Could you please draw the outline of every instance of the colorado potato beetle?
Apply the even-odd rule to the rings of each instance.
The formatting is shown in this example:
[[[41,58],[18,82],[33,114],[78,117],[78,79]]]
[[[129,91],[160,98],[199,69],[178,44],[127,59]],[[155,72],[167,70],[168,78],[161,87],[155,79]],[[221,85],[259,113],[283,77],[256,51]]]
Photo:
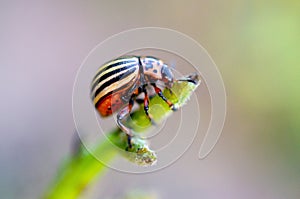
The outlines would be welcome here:
[[[108,62],[99,68],[95,76],[92,81],[91,88],[91,97],[94,105],[102,117],[106,117],[111,115],[115,112],[118,112],[117,117],[117,124],[121,130],[127,134],[128,142],[128,146],[131,147],[131,138],[133,134],[130,128],[126,127],[122,122],[129,116],[136,98],[140,93],[144,93],[144,110],[147,117],[151,122],[151,117],[148,112],[149,108],[149,98],[146,87],[147,85],[151,85],[154,89],[156,94],[166,102],[172,110],[176,110],[176,106],[169,101],[163,94],[160,88],[156,86],[157,81],[162,81],[168,90],[172,87],[174,81],[174,77],[169,66],[159,59],[151,56],[123,56]]]

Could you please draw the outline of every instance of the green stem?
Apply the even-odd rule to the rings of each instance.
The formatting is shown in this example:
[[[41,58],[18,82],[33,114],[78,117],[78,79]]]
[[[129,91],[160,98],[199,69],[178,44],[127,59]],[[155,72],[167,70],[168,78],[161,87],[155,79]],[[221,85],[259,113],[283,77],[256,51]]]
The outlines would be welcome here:
[[[102,153],[101,159],[105,162],[111,162],[120,152],[111,143],[122,149],[121,155],[138,165],[152,165],[156,160],[156,156],[154,152],[149,149],[147,143],[137,136],[134,137],[132,147],[128,153],[125,149],[127,148],[127,140],[125,134],[118,129],[118,128],[107,134],[107,139],[100,141],[90,154],[82,145],[76,155],[74,155],[68,159],[60,170],[54,182],[43,197],[45,199],[76,199],[88,186],[88,185],[105,172],[107,167],[96,159],[93,154]],[[164,90],[164,95],[173,103],[179,107],[183,106],[193,92],[199,84],[197,77],[194,74],[193,78],[198,82],[194,83],[186,81],[179,81],[175,82],[172,88],[172,93],[167,89]],[[162,99],[156,96],[150,100],[150,109],[149,111],[155,122],[160,121],[171,114],[172,112],[166,103]],[[139,107],[141,108],[132,114],[131,121],[127,122],[135,132],[142,132],[151,126],[151,124],[144,114],[143,107]],[[186,79],[192,78],[191,76]]]

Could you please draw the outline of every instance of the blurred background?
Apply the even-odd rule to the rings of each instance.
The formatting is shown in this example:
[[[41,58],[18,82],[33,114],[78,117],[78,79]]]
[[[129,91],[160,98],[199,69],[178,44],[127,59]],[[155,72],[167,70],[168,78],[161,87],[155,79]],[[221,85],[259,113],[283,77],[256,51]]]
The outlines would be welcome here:
[[[72,90],[77,70],[91,49],[109,36],[128,29],[146,26],[156,26],[174,29],[188,35],[205,47],[219,68],[225,84],[228,100],[227,118],[221,138],[211,154],[204,160],[198,160],[198,151],[204,135],[200,133],[187,153],[173,165],[161,171],[144,175],[131,175],[109,170],[101,181],[86,193],[86,198],[114,198],[135,189],[153,193],[161,198],[208,198],[212,199],[243,198],[300,199],[300,57],[300,1],[293,0],[281,1],[276,0],[270,1],[249,0],[211,1],[156,1],[131,0],[121,1],[12,1],[0,1],[0,30],[1,101],[0,108],[1,112],[0,177],[0,196],[4,199],[20,198],[25,199],[39,198],[55,175],[62,160],[69,154],[74,134],[74,124],[72,114]],[[198,90],[197,95],[202,95]]]

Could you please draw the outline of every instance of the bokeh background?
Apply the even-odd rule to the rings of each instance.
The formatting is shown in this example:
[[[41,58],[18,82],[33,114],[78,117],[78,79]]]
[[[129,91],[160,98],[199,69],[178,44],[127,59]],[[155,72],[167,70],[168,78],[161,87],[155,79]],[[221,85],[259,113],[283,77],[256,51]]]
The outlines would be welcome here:
[[[110,170],[93,188],[86,191],[86,196],[90,198],[113,198],[135,189],[146,191],[164,198],[245,198],[295,199],[300,198],[300,72],[300,1],[293,0],[281,1],[277,0],[269,1],[250,0],[210,1],[156,1],[133,0],[115,1],[0,1],[0,23],[1,109],[0,180],[0,197],[4,199],[20,198],[25,199],[39,198],[55,175],[62,160],[69,154],[74,135],[74,125],[72,115],[72,88],[78,68],[91,49],[109,36],[128,29],[146,26],[156,26],[174,29],[189,35],[204,46],[218,66],[225,83],[228,100],[228,110],[226,122],[222,136],[211,154],[204,160],[198,160],[198,151],[204,135],[200,133],[190,149],[181,159],[171,166],[161,171],[144,175],[130,175]]]

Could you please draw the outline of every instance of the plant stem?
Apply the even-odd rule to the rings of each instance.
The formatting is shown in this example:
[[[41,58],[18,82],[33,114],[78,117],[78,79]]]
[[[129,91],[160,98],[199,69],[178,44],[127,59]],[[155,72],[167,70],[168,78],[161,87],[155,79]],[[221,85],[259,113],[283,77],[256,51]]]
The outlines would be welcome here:
[[[88,185],[105,172],[107,167],[95,158],[93,154],[100,152],[104,155],[101,156],[102,161],[109,162],[113,160],[120,153],[111,143],[123,150],[122,155],[134,163],[141,165],[150,165],[156,161],[155,153],[149,149],[147,143],[138,138],[138,136],[133,139],[133,147],[129,150],[131,153],[125,151],[127,144],[127,140],[125,134],[118,128],[107,134],[107,139],[101,140],[95,147],[91,154],[81,145],[77,153],[69,158],[60,169],[54,182],[43,197],[45,199],[76,199],[88,186]],[[196,82],[192,83],[187,81],[179,81],[175,82],[172,88],[172,93],[166,88],[163,93],[171,102],[176,104],[179,107],[183,106],[200,82]],[[171,114],[172,112],[166,103],[162,99],[156,96],[150,100],[150,108],[149,112],[155,121],[159,121]],[[142,132],[151,126],[151,124],[144,114],[143,105],[140,109],[133,113],[129,124],[135,132]],[[155,108],[151,109],[151,107],[159,107],[160,107],[159,111]]]

